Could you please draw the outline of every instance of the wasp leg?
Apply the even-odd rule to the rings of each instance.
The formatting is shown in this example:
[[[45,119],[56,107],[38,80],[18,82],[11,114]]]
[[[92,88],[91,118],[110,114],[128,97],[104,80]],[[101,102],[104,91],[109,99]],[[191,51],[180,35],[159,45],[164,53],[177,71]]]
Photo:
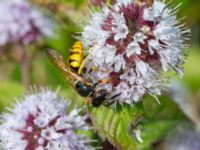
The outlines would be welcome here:
[[[78,70],[78,73],[79,75],[82,74],[85,66],[85,59],[81,64]]]
[[[84,99],[84,102],[87,106],[90,102],[90,100],[88,99]]]
[[[82,62],[78,70],[78,73],[79,75],[83,73],[84,71],[85,66],[86,62],[89,57],[90,56],[86,56]]]
[[[108,106],[112,105],[115,101],[114,99],[121,95],[121,93],[119,93],[109,98],[106,98],[113,101],[108,102],[108,101],[104,103],[104,106]]]
[[[111,102],[105,102],[103,105],[107,107],[111,105],[116,101],[112,100]]]
[[[114,99],[122,94],[120,93],[117,94],[107,99]]]

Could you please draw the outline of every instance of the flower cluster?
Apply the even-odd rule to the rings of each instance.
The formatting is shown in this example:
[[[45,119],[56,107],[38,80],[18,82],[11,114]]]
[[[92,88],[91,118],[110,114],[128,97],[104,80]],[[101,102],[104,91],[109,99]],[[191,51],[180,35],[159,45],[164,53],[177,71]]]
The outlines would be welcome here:
[[[200,149],[200,142],[199,144],[200,136],[200,132],[196,131],[193,128],[192,130],[191,124],[186,124],[182,123],[183,127],[179,125],[179,128],[176,127],[174,128],[175,130],[170,131],[168,135],[163,144],[163,150],[196,150]]]
[[[166,4],[158,0],[154,0],[151,4],[146,1],[132,0],[119,0],[114,6],[104,7],[101,11],[92,13],[90,22],[84,29],[82,33],[81,38],[86,48],[89,49],[86,64],[86,74],[91,73],[91,74],[95,81],[100,83],[96,88],[104,88],[108,90],[111,96],[121,93],[116,99],[123,103],[131,104],[138,101],[147,93],[153,96],[160,95],[163,84],[166,79],[162,73],[173,70],[183,76],[182,64],[185,62],[185,57],[186,51],[184,50],[187,46],[186,42],[188,39],[187,37],[191,31],[184,27],[176,17],[176,13],[179,9],[179,5],[174,8],[168,8],[169,4]]]
[[[60,98],[54,93],[48,90],[44,90],[39,93],[25,96],[23,101],[15,105],[14,109],[10,110],[12,112],[1,115],[2,123],[0,126],[0,135],[1,145],[3,149],[8,150],[92,150],[94,149],[87,144],[91,141],[85,136],[76,134],[77,130],[87,130],[88,128],[85,122],[86,116],[80,116],[79,113],[80,110],[74,109],[69,114],[65,115],[67,104],[65,100]]]
[[[0,17],[0,34],[1,32],[0,41],[0,45],[1,47],[7,44],[13,43],[14,42],[18,42],[22,44],[28,44],[39,39],[42,35],[49,36],[52,34],[51,25],[50,20],[45,16],[44,16],[42,12],[32,6],[29,2],[22,0],[9,0],[3,1],[4,0],[0,1],[0,14],[2,14]]]

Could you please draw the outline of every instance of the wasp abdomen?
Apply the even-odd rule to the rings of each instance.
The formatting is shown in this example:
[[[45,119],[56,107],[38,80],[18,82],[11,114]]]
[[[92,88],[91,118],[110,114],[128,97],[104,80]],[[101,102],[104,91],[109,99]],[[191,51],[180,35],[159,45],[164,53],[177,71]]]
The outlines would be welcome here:
[[[83,52],[83,46],[81,42],[79,41],[75,43],[72,48],[70,52],[69,60],[69,64],[72,69],[78,70],[82,63],[84,55]]]

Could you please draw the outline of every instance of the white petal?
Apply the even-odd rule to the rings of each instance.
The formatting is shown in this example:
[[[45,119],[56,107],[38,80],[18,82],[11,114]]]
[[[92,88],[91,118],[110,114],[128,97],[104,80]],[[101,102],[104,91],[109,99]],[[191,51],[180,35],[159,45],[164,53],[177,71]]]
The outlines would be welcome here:
[[[138,129],[135,130],[136,139],[141,143],[143,143],[143,141],[141,137],[141,131]]]
[[[142,61],[136,61],[136,66],[137,72],[141,74],[143,76],[145,76],[147,71],[147,64]]]
[[[127,57],[129,57],[134,54],[140,55],[141,53],[141,49],[140,45],[136,42],[131,42],[128,46],[126,52]]]
[[[123,13],[119,14],[113,13],[113,15],[114,19],[112,23],[114,27],[112,27],[112,30],[114,34],[115,32],[114,40],[117,41],[121,39],[127,38],[126,37],[128,33],[128,26],[127,28],[126,23]]]
[[[153,55],[155,50],[159,51],[158,50],[160,49],[160,45],[158,41],[154,40],[150,40],[149,42],[148,40],[148,46],[150,54],[151,55]]]
[[[137,32],[134,36],[134,41],[137,42],[144,43],[144,41],[147,37],[148,36],[144,35],[145,34],[141,32]]]

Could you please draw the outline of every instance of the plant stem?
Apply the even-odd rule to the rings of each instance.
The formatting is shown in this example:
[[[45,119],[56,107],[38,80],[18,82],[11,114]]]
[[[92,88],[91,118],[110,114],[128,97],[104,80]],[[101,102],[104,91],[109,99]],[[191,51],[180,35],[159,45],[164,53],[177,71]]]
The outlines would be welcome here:
[[[23,51],[21,59],[21,67],[22,79],[25,90],[28,90],[29,86],[29,72],[30,66],[29,59],[27,53],[24,48],[20,49]]]

